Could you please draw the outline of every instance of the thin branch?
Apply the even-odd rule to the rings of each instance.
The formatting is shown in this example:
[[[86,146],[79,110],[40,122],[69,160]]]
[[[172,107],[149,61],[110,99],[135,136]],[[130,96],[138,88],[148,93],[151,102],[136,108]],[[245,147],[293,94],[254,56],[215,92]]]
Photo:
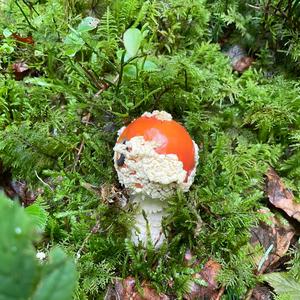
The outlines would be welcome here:
[[[83,138],[82,140],[78,149],[78,150],[74,163],[73,169],[75,169],[80,159],[80,157],[82,153],[84,146],[84,144],[85,142]],[[104,84],[101,88],[94,96],[94,98],[100,97],[99,96],[99,95],[110,87],[110,85],[108,84]],[[91,117],[91,114],[90,111],[87,115],[85,122],[86,126],[88,125]],[[115,75],[117,76],[113,79],[113,84],[117,82],[118,81],[119,75]]]
[[[94,99],[95,98],[99,97],[100,94],[109,88],[110,85],[114,85],[118,82],[119,76],[119,74],[117,74],[111,83],[104,82],[106,83],[102,85],[104,86],[94,95]],[[104,79],[103,81],[105,81]]]
[[[81,154],[84,146],[84,139],[82,139],[81,143],[78,150],[74,163],[73,169],[75,169],[80,159]],[[91,113],[89,112],[86,119],[86,126],[89,122],[91,117]]]
[[[222,296],[223,295],[225,290],[225,286],[223,285],[222,285],[217,296],[216,296],[215,300],[220,300]]]
[[[94,227],[93,227],[85,238],[82,244],[76,254],[75,261],[77,263],[85,246],[89,240],[93,233],[94,235],[95,231],[94,228],[95,228],[99,229],[100,223],[100,221],[97,221]]]
[[[46,186],[53,192],[53,191],[52,187],[41,178],[39,176],[37,172],[36,171],[35,169],[35,174],[36,176],[39,180],[40,181]]]
[[[121,59],[121,65],[120,69],[119,76],[116,89],[116,93],[118,96],[120,86],[121,86],[123,74],[124,66],[125,55],[126,53],[127,52],[123,51]]]
[[[259,10],[261,10],[261,7],[257,6],[247,3],[246,4],[247,6],[254,9]]]
[[[31,10],[33,10],[39,17],[39,14],[36,10],[33,5],[30,1],[28,3],[26,0],[22,0],[25,5]]]
[[[36,31],[36,29],[30,22],[27,16],[21,6],[18,2],[18,0],[15,0],[16,5],[17,5],[25,19],[28,24],[30,28]]]

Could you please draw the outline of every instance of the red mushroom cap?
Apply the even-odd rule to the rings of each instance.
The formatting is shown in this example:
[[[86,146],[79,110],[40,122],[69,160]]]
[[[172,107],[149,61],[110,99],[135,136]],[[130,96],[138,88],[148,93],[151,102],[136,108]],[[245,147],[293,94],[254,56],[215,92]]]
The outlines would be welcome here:
[[[195,167],[196,163],[195,158],[195,146],[189,134],[184,127],[174,120],[169,120],[159,119],[154,116],[149,117],[147,116],[141,116],[129,124],[122,132],[117,142],[121,143],[134,137],[142,135],[145,141],[154,141],[161,145],[154,150],[159,154],[176,154],[178,158],[183,164],[183,168],[187,173],[189,175]]]

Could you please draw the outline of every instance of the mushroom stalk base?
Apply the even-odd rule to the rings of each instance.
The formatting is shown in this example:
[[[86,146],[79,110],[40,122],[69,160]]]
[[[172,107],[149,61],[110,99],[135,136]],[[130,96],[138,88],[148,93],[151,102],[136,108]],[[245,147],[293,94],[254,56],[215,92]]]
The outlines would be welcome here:
[[[144,195],[139,194],[132,197],[132,201],[139,205],[137,214],[136,215],[136,222],[132,232],[131,238],[136,246],[140,241],[145,247],[149,238],[156,248],[160,247],[165,239],[165,236],[162,231],[162,227],[161,222],[163,217],[166,216],[165,206],[163,201],[159,199],[155,199],[148,197]]]

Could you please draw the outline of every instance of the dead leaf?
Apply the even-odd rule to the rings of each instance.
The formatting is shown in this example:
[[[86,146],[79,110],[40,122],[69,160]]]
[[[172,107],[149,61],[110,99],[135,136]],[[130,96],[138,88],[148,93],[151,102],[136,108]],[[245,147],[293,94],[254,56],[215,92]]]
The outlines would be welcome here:
[[[14,39],[20,42],[28,44],[34,44],[34,40],[33,40],[32,36],[25,37],[25,38],[15,33],[13,33],[12,36]]]
[[[104,300],[120,300],[118,299],[127,300],[168,300],[170,299],[167,295],[163,294],[159,294],[146,283],[142,284],[142,293],[138,292],[135,286],[135,279],[130,276],[125,279],[121,281],[122,280],[117,280],[115,283],[114,287],[110,286],[107,292]]]
[[[255,245],[260,244],[264,250],[264,255],[253,257],[257,267],[255,272],[258,274],[263,274],[267,270],[269,271],[270,267],[276,263],[281,258],[285,255],[290,245],[292,239],[295,233],[294,228],[289,224],[282,224],[279,219],[274,216],[275,215],[270,215],[269,219],[271,223],[270,225],[262,222],[256,227],[251,230],[251,237],[250,244]],[[267,209],[259,211],[262,213],[270,213]]]
[[[22,80],[29,72],[29,68],[27,64],[23,61],[19,61],[19,62],[14,63],[12,67],[13,68],[16,80]]]
[[[118,207],[123,208],[128,204],[128,197],[124,191],[112,184],[108,184],[106,183],[100,186],[91,185],[90,183],[85,182],[81,184],[84,188],[100,197],[103,203],[110,205],[114,204]]]
[[[194,278],[200,278],[204,280],[207,284],[207,286],[201,286],[194,282],[191,287],[190,291],[186,296],[185,294],[184,299],[188,300],[199,299],[206,299],[215,300],[220,299],[221,295],[220,296],[220,291],[218,291],[218,284],[216,280],[217,276],[221,269],[221,265],[219,263],[212,260],[209,260],[204,266],[202,270],[194,276],[196,277]]]
[[[8,197],[13,198],[18,197],[21,203],[25,208],[35,202],[36,198],[44,192],[43,189],[37,189],[35,192],[30,189],[25,181],[20,181],[10,180],[6,182],[6,183],[3,187],[5,192]]]
[[[223,53],[229,57],[233,70],[238,71],[236,72],[242,73],[248,69],[252,64],[254,62],[254,58],[247,56],[247,54],[244,48],[243,48],[239,45],[232,45]]]
[[[185,252],[184,261],[187,266],[195,266],[199,264],[199,262],[189,249]]]
[[[251,57],[248,56],[244,57],[243,57],[236,62],[232,66],[234,70],[240,73],[242,73],[248,69],[252,64],[254,61],[255,60]]]
[[[252,292],[252,295],[250,299],[251,300],[269,300],[273,299],[272,293],[270,289],[271,288],[269,288],[265,286],[256,286]]]
[[[269,168],[266,175],[267,177],[267,194],[270,202],[276,207],[283,210],[289,216],[294,218],[300,222],[300,204],[295,202],[293,193],[286,188],[278,175],[273,168]]]

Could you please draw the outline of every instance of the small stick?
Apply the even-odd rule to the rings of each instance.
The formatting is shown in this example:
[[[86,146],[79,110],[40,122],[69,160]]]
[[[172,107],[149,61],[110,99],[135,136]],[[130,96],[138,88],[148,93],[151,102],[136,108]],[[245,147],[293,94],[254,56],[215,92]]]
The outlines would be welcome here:
[[[221,287],[215,299],[216,300],[220,300],[222,296],[223,295],[225,290],[225,286],[221,286]]]
[[[73,170],[76,167],[80,159],[80,157],[84,147],[84,140],[82,140],[78,149],[78,150],[74,163],[74,165]],[[96,98],[102,93],[110,87],[110,85],[109,84],[105,82],[102,86],[102,87],[94,96],[94,98]],[[87,126],[89,122],[91,117],[91,113],[89,112],[87,115],[85,123]],[[116,75],[112,82],[113,84],[117,82],[118,82],[119,76],[120,75]]]
[[[75,168],[77,165],[79,161],[84,145],[84,140],[82,140],[77,153],[75,160],[73,169],[75,169]],[[91,113],[89,112],[86,119],[86,126],[89,122],[91,117]]]
[[[35,171],[37,170],[34,171],[37,178],[45,185],[53,192],[53,191],[52,187],[41,178],[39,176],[37,172]]]
[[[97,221],[94,227],[93,227],[85,238],[82,244],[76,254],[75,262],[77,263],[85,246],[89,240],[92,235],[93,234],[94,234],[96,230],[98,230],[100,225],[100,221]]]

